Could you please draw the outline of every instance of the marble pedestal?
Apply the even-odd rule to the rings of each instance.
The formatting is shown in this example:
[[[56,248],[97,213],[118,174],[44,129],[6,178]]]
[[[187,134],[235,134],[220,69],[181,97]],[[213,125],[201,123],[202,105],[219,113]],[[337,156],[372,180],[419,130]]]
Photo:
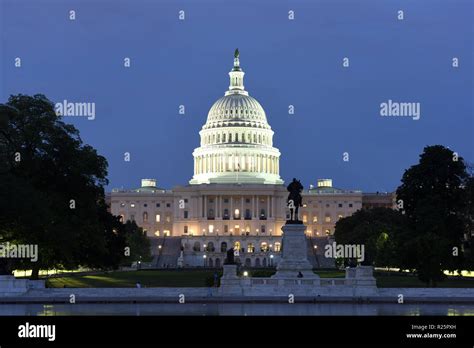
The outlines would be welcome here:
[[[219,290],[222,295],[242,295],[243,291],[241,284],[241,279],[237,275],[237,265],[233,264],[229,265],[224,263],[223,268],[223,275],[220,281],[220,288]]]
[[[271,277],[274,278],[298,278],[298,273],[301,272],[304,279],[310,278],[311,279],[319,278],[319,276],[313,273],[311,264],[307,258],[307,243],[305,234],[306,226],[302,224],[287,224],[282,227],[283,234],[282,241],[282,250],[281,259],[277,266],[277,273]]]

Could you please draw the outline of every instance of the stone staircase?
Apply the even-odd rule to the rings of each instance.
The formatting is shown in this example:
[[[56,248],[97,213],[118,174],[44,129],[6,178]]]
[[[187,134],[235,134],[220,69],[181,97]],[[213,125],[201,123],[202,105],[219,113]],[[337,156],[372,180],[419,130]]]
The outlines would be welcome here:
[[[334,268],[336,267],[335,263],[335,259],[329,258],[324,257],[325,245],[330,244],[334,241],[331,237],[312,237],[307,239],[308,251],[308,260],[312,263],[315,268]],[[314,246],[318,246],[315,250]]]
[[[181,237],[163,237],[161,238],[152,238],[155,240],[151,243],[152,245],[152,252],[154,256],[152,263],[154,268],[177,268],[177,261],[180,255],[181,247],[182,243],[181,241]],[[157,248],[161,244],[161,249]]]

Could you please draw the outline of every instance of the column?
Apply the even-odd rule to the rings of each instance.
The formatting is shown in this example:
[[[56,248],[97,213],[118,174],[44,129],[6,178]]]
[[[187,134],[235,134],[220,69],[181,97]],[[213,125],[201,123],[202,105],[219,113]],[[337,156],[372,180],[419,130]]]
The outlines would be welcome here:
[[[206,195],[202,196],[204,197],[204,215],[203,217],[207,219],[208,215],[207,202],[208,200]]]
[[[267,196],[267,207],[266,214],[267,220],[270,215],[270,196]]]
[[[259,219],[259,197],[260,196],[256,195],[256,218]]]
[[[252,203],[251,218],[253,219],[255,216],[255,196],[252,196]]]
[[[241,204],[240,215],[241,220],[244,215],[244,196],[241,196]]]
[[[233,198],[234,197],[230,196],[230,217],[233,217],[233,212],[234,214],[233,209]]]
[[[273,219],[275,216],[275,212],[274,210],[275,206],[274,202],[275,204],[274,200],[275,196],[271,196],[271,215]]]

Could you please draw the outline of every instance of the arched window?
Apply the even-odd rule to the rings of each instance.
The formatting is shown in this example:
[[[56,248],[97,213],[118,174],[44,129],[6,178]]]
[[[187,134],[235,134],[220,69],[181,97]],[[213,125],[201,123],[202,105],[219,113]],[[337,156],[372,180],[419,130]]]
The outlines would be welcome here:
[[[258,267],[256,268],[260,267],[260,260],[261,259],[257,258],[255,260],[255,267]]]
[[[266,213],[265,209],[262,208],[260,211],[260,219],[266,219]]]
[[[224,209],[223,215],[223,219],[224,219],[228,220],[229,218],[229,211],[228,209]]]
[[[266,267],[267,265],[267,260],[268,259],[264,258],[262,264],[263,267]]]
[[[246,258],[245,261],[245,266],[247,267],[251,267],[251,259],[250,258]]]
[[[223,142],[226,142],[226,133],[223,133],[222,138],[223,136]]]
[[[193,249],[193,251],[197,251],[197,252],[201,250],[201,247],[199,242],[197,240],[194,244]]]
[[[208,267],[212,268],[213,266],[213,262],[212,258],[209,258],[208,265]]]
[[[221,262],[220,258],[216,258],[215,261],[215,266],[216,268],[220,268],[221,266]]]
[[[240,253],[241,243],[238,241],[237,240],[234,244],[234,249],[235,251],[239,251]]]
[[[257,141],[257,136],[254,132],[253,138],[253,142],[256,143]]]
[[[281,248],[281,244],[280,242],[276,242],[274,245],[274,251],[276,252],[280,252]]]
[[[260,246],[261,251],[264,252],[268,251],[268,244],[266,242],[262,242]]]
[[[206,250],[207,248],[207,252],[214,252],[215,250],[214,244],[213,242],[209,242],[207,245]]]
[[[226,242],[222,242],[221,245],[220,249],[222,253],[223,252],[226,252],[227,250],[227,244]]]
[[[146,222],[144,223],[148,222],[148,214],[149,213],[145,212],[143,214],[143,222]]]

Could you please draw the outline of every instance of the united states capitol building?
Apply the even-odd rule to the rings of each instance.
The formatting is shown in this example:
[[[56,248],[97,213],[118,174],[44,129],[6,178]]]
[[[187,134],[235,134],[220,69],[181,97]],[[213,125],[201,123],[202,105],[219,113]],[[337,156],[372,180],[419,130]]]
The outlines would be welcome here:
[[[289,215],[286,201],[288,194],[286,186],[280,176],[280,152],[274,145],[273,132],[262,105],[244,89],[244,72],[240,65],[239,54],[236,50],[233,67],[229,73],[230,85],[224,96],[217,100],[209,110],[206,122],[200,132],[200,146],[194,150],[194,174],[188,185],[175,187],[171,190],[158,187],[155,179],[143,179],[139,188],[130,190],[114,189],[108,196],[111,212],[124,220],[134,220],[151,239],[154,257],[154,267],[219,267],[223,264],[226,250],[233,246],[238,255],[236,261],[248,267],[267,267],[277,264],[281,248],[281,229]],[[352,214],[359,209],[381,206],[394,207],[394,195],[389,193],[363,193],[358,190],[344,190],[333,187],[331,179],[320,179],[303,192],[303,206],[300,210],[300,216],[307,228],[308,246],[308,258],[315,267],[330,267],[334,262],[323,257],[323,248],[331,239],[336,221]]]

